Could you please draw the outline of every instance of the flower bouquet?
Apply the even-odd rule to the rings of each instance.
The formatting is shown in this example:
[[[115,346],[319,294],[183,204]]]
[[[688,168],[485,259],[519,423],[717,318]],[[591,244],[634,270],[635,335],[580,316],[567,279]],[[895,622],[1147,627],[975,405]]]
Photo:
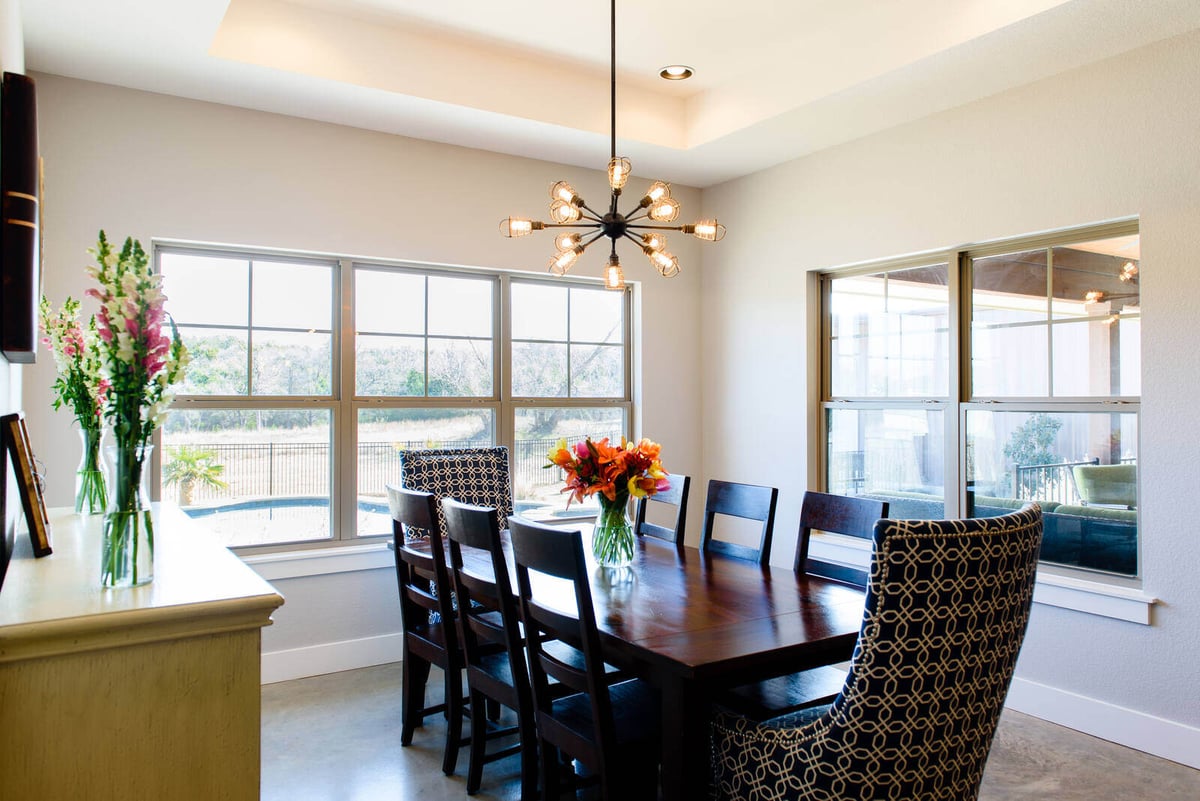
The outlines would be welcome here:
[[[76,476],[75,512],[85,514],[95,514],[103,511],[106,503],[106,489],[104,475],[100,466],[100,447],[102,435],[102,415],[109,383],[101,376],[100,361],[96,346],[98,338],[95,317],[90,318],[86,330],[81,324],[79,317],[80,303],[69,296],[59,311],[53,311],[49,300],[43,296],[39,306],[39,321],[43,343],[51,350],[57,369],[57,376],[52,388],[55,394],[54,409],[69,408],[77,421],[83,443],[83,454]]]
[[[571,500],[582,502],[585,497],[595,495],[600,506],[592,541],[593,553],[600,565],[607,567],[624,567],[631,563],[633,555],[634,533],[628,514],[629,497],[643,498],[670,488],[667,471],[663,468],[660,458],[661,445],[644,438],[635,444],[622,438],[620,446],[611,446],[607,437],[597,441],[587,438],[570,449],[563,439],[550,451],[548,467],[561,467],[566,475],[566,485],[562,491],[571,493]]]
[[[109,383],[104,414],[112,429],[115,446],[108,450],[112,461],[110,498],[105,516],[101,574],[103,586],[131,586],[151,581],[153,560],[153,524],[143,484],[143,470],[151,449],[150,440],[163,421],[172,397],[171,386],[184,378],[188,356],[174,323],[166,316],[160,276],[152,273],[147,255],[138,241],[127,238],[120,252],[114,251],[101,230],[96,248],[89,250],[98,262],[86,269],[100,288],[85,293],[101,302],[96,320],[101,371]]]

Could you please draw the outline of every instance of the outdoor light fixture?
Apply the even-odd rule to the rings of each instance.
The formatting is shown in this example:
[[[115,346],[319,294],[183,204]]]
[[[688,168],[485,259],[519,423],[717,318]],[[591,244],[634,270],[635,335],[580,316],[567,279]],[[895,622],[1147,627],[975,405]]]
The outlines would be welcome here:
[[[618,201],[631,171],[630,159],[616,156],[616,0],[611,1],[611,156],[608,166],[608,176],[611,195],[607,213],[601,213],[592,209],[568,182],[558,181],[550,187],[549,222],[507,216],[500,224],[501,233],[510,238],[528,235],[540,230],[561,228],[580,230],[561,233],[555,238],[556,254],[549,262],[549,271],[559,276],[565,275],[589,246],[606,236],[611,242],[611,249],[605,273],[605,288],[622,291],[625,287],[623,272],[616,250],[617,240],[627,239],[635,243],[661,275],[670,278],[680,272],[679,260],[667,250],[663,231],[679,231],[705,241],[719,241],[725,236],[725,227],[714,219],[679,225],[651,224],[644,222],[671,223],[678,218],[681,204],[671,196],[669,183],[654,181],[632,209],[622,214],[618,209]]]

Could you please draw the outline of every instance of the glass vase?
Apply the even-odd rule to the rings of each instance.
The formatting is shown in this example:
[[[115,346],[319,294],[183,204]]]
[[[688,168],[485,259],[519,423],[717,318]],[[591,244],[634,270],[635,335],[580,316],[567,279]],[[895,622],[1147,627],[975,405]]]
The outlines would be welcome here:
[[[107,494],[105,476],[101,466],[101,444],[103,437],[103,430],[98,427],[79,427],[82,450],[81,460],[76,472],[75,491],[75,510],[77,514],[89,515],[98,514],[106,510]]]
[[[117,446],[107,447],[104,452],[108,463],[110,484],[107,508],[104,515],[101,571],[102,587],[131,587],[151,582],[153,575],[153,556],[154,542],[153,521],[145,483],[145,469],[154,446]]]
[[[621,568],[629,566],[633,562],[634,544],[634,532],[633,525],[628,515],[628,497],[619,497],[614,501],[609,501],[604,495],[598,495],[600,510],[596,520],[592,541],[592,552],[599,566],[609,568]]]

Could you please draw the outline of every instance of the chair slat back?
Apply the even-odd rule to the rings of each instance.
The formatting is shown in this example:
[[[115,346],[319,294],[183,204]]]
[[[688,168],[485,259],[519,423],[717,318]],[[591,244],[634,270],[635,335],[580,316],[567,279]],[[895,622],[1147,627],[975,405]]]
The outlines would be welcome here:
[[[688,496],[690,491],[690,476],[672,473],[668,478],[670,489],[637,500],[636,506],[635,530],[639,536],[649,536],[679,545],[684,542]],[[673,527],[667,527],[645,521],[649,503],[659,503],[675,507],[676,512]]]
[[[589,581],[580,532],[541,525],[514,518],[510,523],[522,618],[525,623],[526,641],[535,702],[539,710],[549,711],[554,699],[550,689],[550,677],[575,691],[589,696],[595,728],[594,739],[601,749],[615,744],[615,727]],[[553,606],[542,595],[550,596],[541,583],[531,580],[531,573],[569,580],[573,585],[576,614],[572,616]],[[557,641],[582,652],[584,669],[573,666],[546,649],[546,644]]]
[[[871,540],[876,521],[887,516],[889,504],[881,500],[810,491],[805,493],[802,506],[797,546],[794,561],[794,571],[826,577],[865,588],[868,574],[866,569],[808,556],[812,530],[816,530]]]
[[[458,600],[459,631],[468,666],[480,664],[487,645],[502,645],[508,654],[513,676],[523,676],[526,672],[519,617],[501,542],[497,509],[460,503],[452,499],[443,499],[441,504],[445,519],[450,556],[450,570]],[[491,570],[485,574],[468,568],[463,549],[474,549],[485,553]]]
[[[705,516],[700,545],[700,550],[723,554],[765,565],[769,563],[778,493],[778,488],[716,480],[710,480],[705,505]],[[763,522],[757,548],[719,540],[714,535],[714,520],[719,514]]]
[[[416,628],[437,620],[452,621],[454,616],[450,581],[445,559],[441,528],[436,512],[434,496],[430,493],[415,491],[389,485],[386,488],[393,525],[393,545],[398,586],[401,604],[401,619],[406,631],[412,631]],[[419,536],[428,537],[430,548],[429,554],[416,551],[409,547],[406,542]],[[454,643],[452,635],[448,642]]]

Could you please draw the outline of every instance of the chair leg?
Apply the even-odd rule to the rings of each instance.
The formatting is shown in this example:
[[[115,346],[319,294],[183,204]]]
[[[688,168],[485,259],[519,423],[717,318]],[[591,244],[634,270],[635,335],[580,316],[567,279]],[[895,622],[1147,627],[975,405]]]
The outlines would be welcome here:
[[[447,775],[452,775],[455,770],[459,749],[462,744],[462,725],[464,713],[464,707],[461,670],[456,667],[445,670],[445,686],[447,725],[445,749],[443,763],[443,772]]]
[[[540,767],[542,787],[542,797],[544,801],[556,801],[561,798],[562,792],[559,775],[559,769],[560,751],[542,738],[539,742],[540,758],[539,763]]]
[[[405,653],[402,665],[403,706],[402,711],[402,746],[411,745],[415,728],[422,726],[425,700],[425,690],[430,670],[429,662],[411,653]]]
[[[468,795],[473,795],[478,792],[481,784],[487,738],[487,725],[486,704],[484,696],[479,693],[472,692],[470,703],[471,724],[469,762],[466,790]]]
[[[499,702],[492,698],[488,698],[485,700],[487,715],[487,719],[493,722],[497,722],[499,720],[501,712],[501,706]]]
[[[539,750],[536,730],[533,724],[532,711],[528,714],[519,714],[518,726],[521,745],[521,801],[535,801],[538,797]]]

